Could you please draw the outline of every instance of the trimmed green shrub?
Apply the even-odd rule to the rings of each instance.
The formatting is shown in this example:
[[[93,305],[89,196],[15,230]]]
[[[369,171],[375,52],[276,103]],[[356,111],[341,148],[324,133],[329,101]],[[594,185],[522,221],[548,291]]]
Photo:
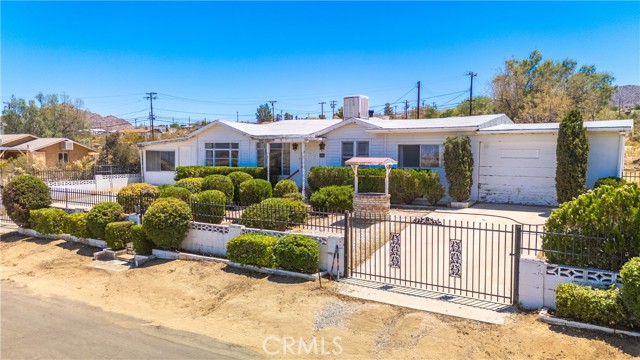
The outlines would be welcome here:
[[[158,198],[164,198],[171,197],[179,199],[186,202],[190,201],[193,195],[190,190],[183,187],[173,186],[165,186],[158,190]]]
[[[192,210],[194,221],[219,224],[223,220],[225,213],[225,206],[227,203],[227,198],[223,192],[216,190],[206,190],[194,195],[193,200],[190,204]]]
[[[134,184],[129,184],[120,190],[117,195],[117,201],[123,208],[125,213],[133,213],[136,211],[135,206],[139,204],[142,200],[144,211],[155,199],[157,192],[158,194],[158,189],[156,186],[145,183],[132,183]]]
[[[2,196],[2,203],[5,208],[8,215],[13,222],[22,227],[29,227],[29,222],[30,210],[34,210],[47,207],[51,204],[51,198],[49,189],[43,181],[36,177],[28,175],[19,175],[11,180],[3,189]]]
[[[262,201],[261,203],[252,205],[246,208],[241,215],[240,224],[250,227],[263,229],[278,230],[282,231],[290,227],[306,223],[308,216],[306,205],[299,201],[281,198],[272,198]]]
[[[210,175],[205,177],[202,184],[202,191],[211,190],[216,190],[220,191],[224,194],[226,199],[230,202],[232,201],[234,194],[234,186],[233,182],[229,177],[222,175]]]
[[[31,210],[29,220],[31,228],[42,234],[59,234],[63,233],[64,227],[64,220],[67,214],[64,210],[57,208],[43,208],[41,209]]]
[[[294,193],[288,193],[283,195],[282,198],[294,200],[301,201],[303,201],[303,197],[302,193],[298,192]]]
[[[350,185],[353,186],[354,182],[354,175],[352,169],[349,167],[329,167],[315,166],[310,169],[308,177],[308,184],[311,191],[314,192],[324,187],[331,186],[346,186]]]
[[[440,181],[439,176],[437,172],[420,172],[419,177],[419,181],[420,187],[422,191],[422,195],[428,200],[431,205],[436,206],[445,195],[445,191]]]
[[[202,191],[203,178],[198,177],[194,177],[192,178],[186,178],[176,181],[175,185],[173,186],[184,188],[188,190],[193,194],[197,193],[201,191]]]
[[[554,210],[546,221],[542,247],[546,252],[547,260],[552,263],[563,264],[585,267],[591,267],[616,271],[631,257],[640,253],[640,187],[631,184],[616,188],[609,186],[603,186],[579,196],[575,199],[561,204],[559,208]]]
[[[90,210],[87,216],[87,229],[89,234],[92,238],[105,240],[105,229],[108,223],[119,221],[120,218],[124,211],[122,206],[115,202],[104,202],[96,205]]]
[[[299,191],[297,184],[292,180],[282,180],[277,183],[273,189],[273,196],[276,197],[282,197],[286,194],[293,193],[298,193]]]
[[[640,257],[634,257],[623,266],[620,272],[620,275],[622,279],[622,300],[626,310],[635,326],[640,327]]]
[[[229,260],[246,265],[252,265],[260,267],[274,267],[275,263],[273,253],[273,246],[277,238],[272,236],[257,234],[244,234],[231,239],[227,244],[227,255]]]
[[[87,226],[87,213],[81,212],[76,213],[66,214],[64,221],[64,233],[80,238],[85,238],[89,237]]]
[[[563,318],[604,326],[617,328],[628,326],[628,320],[622,302],[622,298],[620,290],[614,286],[607,289],[600,289],[568,283],[558,285],[556,289],[556,315]]]
[[[131,236],[133,244],[133,249],[137,255],[152,255],[152,250],[154,245],[152,241],[147,238],[145,234],[143,229],[142,224],[136,224],[131,227]]]
[[[601,178],[596,181],[594,185],[594,189],[596,189],[602,186],[606,185],[614,187],[619,187],[623,186],[627,184],[627,181],[618,177],[612,176],[609,177]]]
[[[239,167],[217,166],[180,166],[176,168],[176,173],[175,180],[192,177],[204,177],[215,174],[222,175],[227,175],[233,172],[244,172],[250,175],[254,178],[266,179],[266,168],[262,167]]]
[[[451,197],[454,201],[465,201],[469,199],[473,182],[472,178],[473,166],[474,163],[473,158],[470,139],[467,135],[463,137],[448,137],[444,144],[444,165],[446,178],[449,185],[448,192]]]
[[[291,234],[278,238],[273,245],[273,252],[276,264],[283,269],[299,272],[308,273],[316,273],[318,270],[319,255],[320,249],[318,242],[307,236]]]
[[[106,225],[105,230],[105,240],[109,248],[116,250],[120,250],[125,248],[128,243],[133,241],[133,238],[131,229],[136,223],[129,221],[122,221],[120,222],[113,222]]]
[[[353,199],[354,189],[350,186],[328,186],[320,189],[312,194],[309,200],[311,205],[317,210],[319,211],[342,212],[346,210],[353,211]]]
[[[191,209],[184,201],[174,198],[169,197],[156,200],[149,208],[143,217],[143,229],[147,237],[152,240],[155,245],[161,248],[170,249],[178,249],[187,233],[192,217]]]
[[[573,109],[561,121],[559,127],[556,151],[556,187],[557,199],[559,204],[569,201],[578,196],[586,191],[586,176],[589,152],[589,143],[586,130],[583,125],[583,121],[582,116],[579,110]]]
[[[244,172],[236,171],[235,171],[228,174],[227,177],[232,180],[232,182],[234,186],[234,193],[232,202],[237,203],[235,204],[240,203],[239,197],[239,193],[240,185],[243,182],[248,180],[252,180],[254,178],[249,174]]]
[[[272,197],[272,190],[271,183],[265,180],[259,179],[254,179],[243,182],[240,184],[239,195],[240,204],[245,205],[250,205],[259,203],[264,200]]]

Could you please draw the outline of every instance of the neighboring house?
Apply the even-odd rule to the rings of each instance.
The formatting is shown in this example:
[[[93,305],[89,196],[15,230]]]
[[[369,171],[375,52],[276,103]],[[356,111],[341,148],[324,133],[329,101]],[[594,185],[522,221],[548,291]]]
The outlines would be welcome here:
[[[289,120],[262,124],[215,121],[185,137],[140,143],[144,181],[155,184],[172,183],[176,166],[192,165],[266,166],[271,179],[291,178],[302,187],[306,187],[306,177],[311,166],[342,166],[351,156],[388,157],[398,160],[398,168],[426,168],[438,171],[443,185],[447,186],[443,165],[443,144],[448,136],[469,136],[471,140],[474,164],[471,200],[491,202],[548,205],[557,205],[555,185],[557,123],[537,124],[515,124],[504,114],[413,120],[388,120],[356,117],[365,112],[362,105],[345,105],[345,120]],[[631,131],[633,124],[631,120],[585,122],[590,144],[590,152],[586,185],[591,188],[599,177],[621,176],[624,160],[624,136]]]
[[[117,130],[117,132],[119,132],[123,134],[137,134],[143,136],[147,138],[151,137],[152,132],[150,127],[138,127],[134,128],[130,128]],[[158,127],[154,127],[153,133],[157,136],[161,135],[166,130],[166,126],[162,126]]]
[[[0,149],[0,159],[16,158],[22,155],[32,156],[35,160],[43,166],[52,167],[62,163],[72,162],[83,158],[89,155],[95,155],[95,150],[72,140],[65,138],[39,138],[35,136],[27,134],[8,134],[4,135],[0,135],[1,144]]]

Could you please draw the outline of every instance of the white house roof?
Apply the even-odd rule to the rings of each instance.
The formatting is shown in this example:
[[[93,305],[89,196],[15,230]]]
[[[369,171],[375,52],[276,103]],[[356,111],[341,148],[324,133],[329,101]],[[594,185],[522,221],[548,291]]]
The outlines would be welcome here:
[[[556,123],[532,123],[510,124],[502,124],[484,128],[479,130],[480,133],[534,133],[555,132],[559,132],[559,123],[555,122]],[[605,131],[609,132],[614,131],[623,131],[626,135],[633,129],[633,120],[604,120],[600,121],[585,121],[584,126],[589,132],[598,131]]]
[[[315,120],[288,120],[259,124],[255,123],[221,122],[223,124],[236,129],[245,133],[248,135],[257,137],[264,136],[274,136],[281,137],[310,135],[316,133],[339,123],[343,120],[339,119],[335,120],[317,119]]]
[[[502,124],[514,124],[505,114],[495,114],[491,115],[483,115],[460,117],[450,117],[444,118],[422,119],[390,120],[385,120],[377,118],[363,119],[358,119],[373,126],[372,132],[387,131],[425,130],[439,130],[458,129],[462,128],[469,129],[481,129],[485,127]]]

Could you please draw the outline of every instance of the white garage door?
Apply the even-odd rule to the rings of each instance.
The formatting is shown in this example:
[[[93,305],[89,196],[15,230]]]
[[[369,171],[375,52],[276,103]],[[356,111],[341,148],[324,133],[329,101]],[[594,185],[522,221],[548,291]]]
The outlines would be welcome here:
[[[555,185],[556,153],[556,135],[529,135],[497,135],[484,137],[480,144],[480,150],[478,191],[480,201],[502,203],[509,203],[539,205],[557,205]]]

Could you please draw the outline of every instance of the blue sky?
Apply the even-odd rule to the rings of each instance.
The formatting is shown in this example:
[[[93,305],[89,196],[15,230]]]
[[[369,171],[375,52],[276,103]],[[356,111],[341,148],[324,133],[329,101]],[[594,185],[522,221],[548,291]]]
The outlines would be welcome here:
[[[464,73],[470,70],[479,73],[474,83],[474,94],[487,94],[490,79],[509,57],[524,58],[536,47],[545,57],[557,60],[571,58],[614,74],[617,85],[640,84],[640,2],[539,2],[470,2],[392,2],[198,2],[184,3],[162,2],[1,2],[1,97],[4,102],[12,95],[30,99],[39,92],[64,93],[83,100],[87,109],[105,115],[111,114],[142,123],[148,114],[148,102],[142,98],[145,92],[157,91],[156,111],[159,121],[213,119],[235,120],[238,111],[241,121],[253,120],[257,105],[276,99],[275,109],[304,116],[320,114],[319,102],[342,101],[343,95],[368,94],[371,106],[416,99],[415,82],[422,81],[422,98],[445,107],[453,105],[464,99],[470,80]],[[325,104],[325,114],[331,111]]]

